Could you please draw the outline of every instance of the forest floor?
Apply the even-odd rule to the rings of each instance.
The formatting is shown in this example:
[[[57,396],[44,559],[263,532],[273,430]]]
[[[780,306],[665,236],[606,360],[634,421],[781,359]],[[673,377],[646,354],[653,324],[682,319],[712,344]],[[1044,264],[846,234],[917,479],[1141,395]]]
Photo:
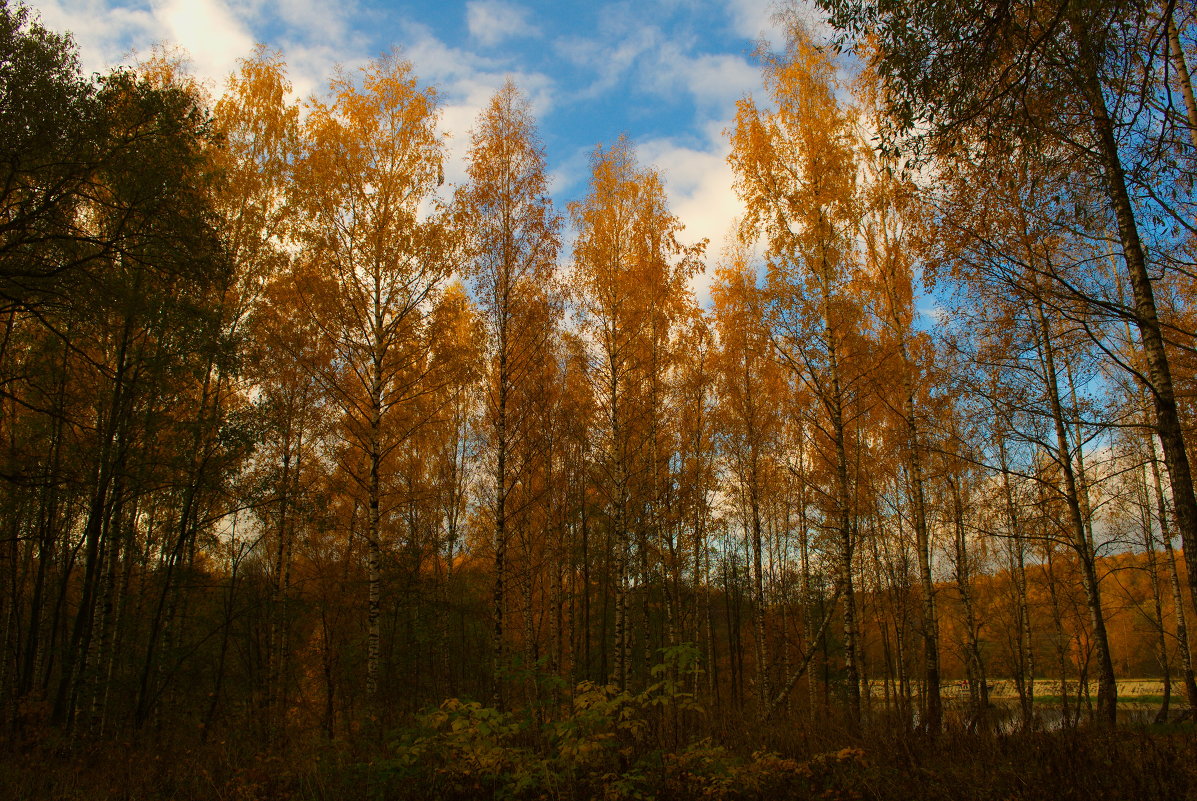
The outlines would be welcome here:
[[[434,721],[438,726],[361,734],[355,741],[304,740],[269,748],[246,738],[200,742],[174,730],[139,742],[71,747],[45,739],[9,744],[0,757],[0,799],[18,801],[271,801],[388,801],[506,799],[685,801],[701,799],[777,799],[977,801],[1100,801],[1197,799],[1197,730],[1190,724],[1000,733],[951,729],[935,738],[887,727],[881,719],[857,735],[830,721],[813,727],[794,721],[767,725],[707,720],[704,735],[684,736],[658,721],[642,729],[571,738],[549,723],[536,728],[515,726],[512,717],[478,715],[479,707],[468,707],[467,713]]]

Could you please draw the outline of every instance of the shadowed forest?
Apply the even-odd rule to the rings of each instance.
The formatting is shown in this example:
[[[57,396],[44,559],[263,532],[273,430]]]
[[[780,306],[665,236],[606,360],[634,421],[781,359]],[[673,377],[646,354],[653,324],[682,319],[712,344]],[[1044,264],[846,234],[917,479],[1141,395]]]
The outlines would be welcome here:
[[[336,75],[312,98],[295,99],[283,55],[260,47],[214,95],[169,51],[104,75],[83,75],[71,37],[45,29],[32,8],[0,0],[0,797],[26,799],[1068,799],[1197,797],[1196,690],[1187,622],[1197,616],[1197,510],[1192,467],[1197,388],[1197,107],[1189,67],[1197,56],[1197,21],[1190,3],[1059,0],[977,3],[821,0],[818,14],[783,7],[786,39],[756,53],[766,91],[739,101],[727,138],[743,214],[735,233],[682,230],[658,173],[623,138],[594,149],[586,194],[558,209],[529,100],[509,81],[473,124],[463,184],[446,183],[437,93],[398,52]]]

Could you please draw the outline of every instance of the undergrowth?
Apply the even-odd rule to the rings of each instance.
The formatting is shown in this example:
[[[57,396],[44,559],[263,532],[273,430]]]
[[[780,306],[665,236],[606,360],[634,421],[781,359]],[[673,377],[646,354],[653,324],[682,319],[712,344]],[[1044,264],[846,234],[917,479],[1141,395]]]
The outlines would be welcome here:
[[[668,801],[766,799],[1003,801],[1021,799],[1096,801],[1103,799],[1197,799],[1197,752],[1191,727],[1001,733],[957,729],[927,738],[877,716],[858,734],[830,719],[761,722],[726,718],[715,720],[687,690],[694,657],[684,649],[672,649],[652,672],[653,682],[639,693],[587,682],[576,687],[568,704],[549,715],[549,704],[505,712],[474,701],[451,699],[388,734],[363,731],[357,740],[299,740],[283,748],[226,740],[202,743],[180,740],[67,747],[48,738],[9,747],[0,757],[0,797],[32,801],[156,801],[160,799],[238,801],[391,801],[493,799],[504,801],[648,800]]]

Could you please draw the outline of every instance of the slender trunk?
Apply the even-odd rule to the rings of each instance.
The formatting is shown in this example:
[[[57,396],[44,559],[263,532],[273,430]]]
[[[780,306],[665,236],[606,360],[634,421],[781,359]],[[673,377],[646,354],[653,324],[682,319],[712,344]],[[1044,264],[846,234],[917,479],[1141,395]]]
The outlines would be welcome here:
[[[216,669],[216,678],[202,726],[201,741],[206,743],[211,735],[213,726],[223,693],[227,659],[231,637],[231,630],[234,617],[234,607],[240,562],[236,526],[236,515],[234,515],[229,541],[230,563],[230,572],[224,606],[224,617],[221,635],[221,644]]]
[[[853,563],[854,543],[851,523],[850,490],[840,385],[833,354],[832,363],[832,396],[829,405],[836,454],[837,524],[839,579],[843,597],[843,632],[845,669],[848,698],[848,712],[851,725],[859,726],[861,719],[861,690],[857,654],[856,601],[853,579]]]
[[[507,413],[509,386],[506,317],[500,314],[498,353],[497,400],[494,419],[496,459],[495,465],[493,509],[494,521],[494,574],[492,590],[492,609],[493,623],[491,653],[493,690],[492,703],[498,709],[504,709],[505,625],[508,530],[507,500],[508,492],[507,466],[508,448]]]
[[[273,580],[271,588],[270,625],[268,648],[265,709],[268,737],[275,737],[279,704],[283,654],[282,631],[284,626],[282,604],[284,589],[283,577],[287,555],[289,496],[292,457],[291,428],[292,418],[285,421],[281,444],[282,450],[282,462],[279,489],[276,534],[277,540],[273,570]]]
[[[627,689],[629,652],[627,610],[628,612],[628,578],[629,540],[625,526],[623,491],[618,491],[617,511],[614,523],[616,530],[615,544],[614,580],[613,667],[610,681],[621,689]]]
[[[1115,725],[1117,692],[1108,637],[1101,602],[1095,555],[1091,547],[1083,515],[1076,476],[1073,469],[1071,450],[1057,383],[1054,348],[1051,333],[1041,301],[1037,301],[1039,331],[1050,411],[1053,418],[1057,443],[1057,463],[1060,468],[1064,483],[1064,493],[1072,536],[1072,546],[1078,555],[1082,570],[1083,585],[1097,651],[1098,689],[1097,713],[1100,720],[1111,726]]]
[[[366,537],[368,594],[367,621],[366,695],[371,714],[378,712],[378,696],[381,648],[381,563],[382,559],[381,526],[382,400],[383,381],[380,349],[376,349],[373,365],[371,393],[371,411],[368,447],[369,470],[368,483],[368,516]]]
[[[610,423],[615,460],[615,506],[612,524],[614,528],[615,572],[613,667],[610,681],[621,689],[626,689],[628,680],[629,646],[628,606],[629,562],[630,557],[628,447],[624,440],[626,433],[622,424],[620,404],[622,388],[618,379],[619,364],[616,356],[613,352],[609,357],[610,381],[609,385]]]
[[[59,544],[60,490],[64,432],[64,420],[66,413],[67,371],[70,349],[64,342],[55,394],[48,460],[48,480],[40,492],[37,559],[37,565],[30,607],[30,618],[24,654],[24,665],[20,671],[17,690],[19,698],[27,695],[36,684],[37,669],[44,650],[45,621],[44,616],[45,595],[48,591],[49,571],[55,559]],[[7,325],[12,326],[12,314]],[[7,345],[8,331],[3,344]]]
[[[1197,681],[1195,677],[1192,657],[1187,629],[1187,616],[1176,558],[1174,552],[1166,505],[1155,446],[1155,438],[1150,437],[1151,451],[1149,462],[1151,468],[1158,520],[1168,566],[1176,621],[1177,647],[1181,656],[1182,678],[1190,713],[1197,716]]]
[[[817,651],[819,645],[826,637],[825,630],[815,637],[809,637],[815,618],[813,614],[814,598],[810,560],[810,550],[808,519],[806,500],[805,433],[800,428],[797,439],[797,456],[798,468],[792,471],[797,479],[798,485],[798,502],[800,565],[802,580],[803,626],[808,650]],[[808,715],[813,721],[818,705],[818,687],[815,681],[808,677]]]
[[[96,610],[96,598],[100,580],[102,536],[111,506],[111,485],[120,471],[116,462],[125,451],[120,445],[120,433],[128,422],[128,409],[130,389],[127,385],[133,343],[134,319],[130,313],[125,318],[118,342],[108,407],[97,415],[100,435],[84,534],[84,572],[80,600],[65,658],[53,709],[54,721],[70,724],[73,719],[78,680],[86,668],[86,659],[90,649]]]
[[[1097,60],[1089,40],[1089,33],[1079,15],[1069,20],[1079,48],[1079,67],[1084,81],[1083,92],[1091,113],[1097,141],[1096,149],[1104,175],[1112,211],[1116,219],[1120,242],[1132,290],[1135,317],[1147,365],[1156,424],[1172,489],[1176,527],[1182,540],[1191,593],[1197,602],[1197,500],[1161,325],[1158,315],[1153,288],[1115,136],[1114,124],[1109,115],[1099,76]]]
[[[139,727],[145,723],[167,687],[169,676],[165,659],[159,654],[170,647],[172,636],[176,647],[181,641],[183,631],[181,619],[185,618],[188,596],[181,582],[175,580],[180,568],[189,568],[194,562],[196,537],[198,533],[202,485],[212,453],[216,445],[221,415],[221,395],[224,376],[219,372],[214,356],[210,354],[205,367],[193,437],[190,443],[190,455],[177,523],[173,528],[175,541],[168,548],[164,547],[161,569],[161,587],[151,624],[141,678],[135,719]],[[149,408],[147,418],[156,412]],[[153,677],[158,676],[157,687]]]
[[[592,587],[589,526],[588,520],[585,476],[578,479],[579,505],[579,523],[581,543],[581,559],[582,581],[581,599],[582,603],[582,625],[581,629],[583,665],[583,674],[588,678],[593,677],[592,646],[591,595]],[[585,459],[583,454],[582,462],[584,465]]]
[[[1017,649],[1017,669],[1015,679],[1019,694],[1023,728],[1029,730],[1033,724],[1035,666],[1025,560],[1025,539],[1011,487],[1004,433],[999,433],[998,440],[1004,499],[1010,532],[1011,571],[1016,601]]]
[[[1149,581],[1152,593],[1153,615],[1152,622],[1155,626],[1157,638],[1156,647],[1157,662],[1163,672],[1163,700],[1156,719],[1160,722],[1167,720],[1170,703],[1171,689],[1171,663],[1168,656],[1166,627],[1164,623],[1161,584],[1153,526],[1146,463],[1140,466],[1140,479],[1138,489],[1141,527],[1143,534]]]
[[[825,632],[820,632],[818,636],[811,636],[814,622],[813,605],[814,597],[811,584],[811,575],[809,563],[808,546],[804,530],[800,542],[800,551],[803,591],[803,631],[807,649],[813,652],[817,652],[821,641],[825,636]],[[808,717],[813,720],[819,705],[819,689],[817,684],[813,679],[808,677],[807,683],[808,697]]]
[[[1197,149],[1197,100],[1194,96],[1194,92],[1188,67],[1184,53],[1175,19],[1175,10],[1172,9],[1167,21],[1169,50],[1171,55],[1185,104],[1190,140],[1194,148]]]
[[[1058,660],[1059,689],[1061,701],[1061,713],[1063,726],[1067,727],[1071,725],[1068,689],[1067,655],[1071,649],[1069,643],[1071,638],[1064,629],[1063,615],[1054,568],[1053,546],[1049,540],[1046,553],[1046,578],[1053,620],[1056,631],[1056,648]]]
[[[948,481],[952,492],[953,504],[954,539],[956,556],[956,580],[965,616],[967,657],[966,671],[975,721],[988,706],[988,690],[979,640],[979,622],[974,603],[971,572],[965,531],[963,505],[959,483],[949,476]]]
[[[651,631],[650,609],[652,585],[649,561],[649,551],[648,538],[644,529],[650,523],[643,521],[637,537],[637,547],[640,578],[638,583],[640,606],[639,626],[640,630],[639,641],[641,645],[641,665],[643,681],[647,681],[651,675],[653,651],[650,639]]]
[[[772,700],[765,710],[764,718],[772,717],[784,703],[801,677],[806,673],[818,649],[817,644],[825,634],[830,623],[834,616],[835,606],[841,594],[841,589],[837,586],[827,606],[828,611],[823,617],[818,628],[813,637],[808,638],[806,651],[798,665],[789,675],[778,693]]]
[[[912,508],[922,601],[923,672],[925,703],[921,722],[923,730],[932,734],[938,733],[942,726],[942,704],[939,667],[938,623],[935,599],[934,580],[931,572],[930,541],[926,517],[924,481],[919,438],[914,416],[913,394],[908,391],[906,400]]]
[[[703,542],[703,555],[702,581],[704,601],[704,623],[707,648],[708,682],[708,691],[716,708],[720,708],[720,671],[715,634],[715,613],[713,597],[713,584],[710,564],[711,554]]]
[[[762,525],[755,464],[750,477],[751,545],[752,550],[754,626],[757,691],[759,707],[765,709],[771,696],[770,692],[765,635],[765,597],[762,552]]]
[[[122,482],[118,480],[115,494],[118,499],[109,523],[109,530],[106,534],[105,567],[97,625],[98,635],[95,639],[94,653],[88,660],[92,667],[93,675],[91,679],[92,688],[91,725],[98,735],[103,733],[107,716],[107,702],[111,684],[112,666],[115,656],[114,644],[118,619],[118,602],[122,591],[121,580],[123,573],[119,568],[128,555],[123,547],[126,515]],[[128,527],[130,540],[132,524]]]

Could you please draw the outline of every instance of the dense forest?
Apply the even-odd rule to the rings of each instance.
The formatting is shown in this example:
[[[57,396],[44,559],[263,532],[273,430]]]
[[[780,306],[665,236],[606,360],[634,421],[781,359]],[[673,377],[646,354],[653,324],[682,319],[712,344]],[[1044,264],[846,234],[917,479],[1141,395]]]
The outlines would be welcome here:
[[[437,92],[396,52],[296,100],[282,54],[260,47],[213,97],[168,51],[103,75],[84,75],[71,37],[45,29],[32,8],[0,0],[0,785],[14,798],[972,798],[1178,798],[1197,791],[1192,719],[1197,699],[1187,621],[1197,616],[1197,507],[1191,463],[1197,446],[1197,103],[1188,66],[1197,58],[1197,16],[1189,3],[1034,0],[971,3],[820,0],[830,40],[796,6],[780,10],[787,39],[757,51],[765,93],[740,100],[727,135],[743,215],[735,235],[682,229],[658,173],[625,137],[595,147],[586,194],[558,209],[549,198],[549,168],[527,97],[509,81],[473,124],[462,185],[446,183]],[[711,275],[710,303],[699,303],[693,278]]]

